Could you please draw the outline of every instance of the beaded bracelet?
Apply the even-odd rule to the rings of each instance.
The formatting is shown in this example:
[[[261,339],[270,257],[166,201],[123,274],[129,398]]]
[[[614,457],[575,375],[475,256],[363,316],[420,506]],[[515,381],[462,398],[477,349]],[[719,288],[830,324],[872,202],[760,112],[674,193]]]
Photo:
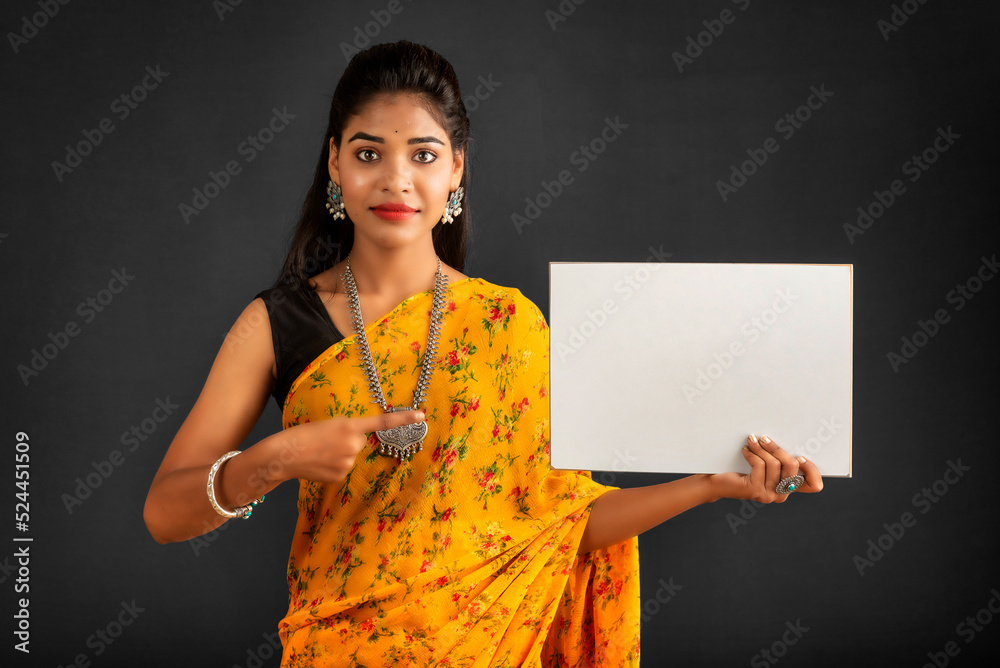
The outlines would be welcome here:
[[[249,519],[252,511],[254,507],[265,499],[265,495],[262,495],[259,500],[254,500],[250,503],[244,506],[238,507],[232,511],[226,510],[219,505],[216,499],[214,489],[214,483],[216,475],[222,464],[231,458],[239,454],[242,451],[230,451],[219,458],[212,466],[209,472],[207,486],[207,494],[210,502],[217,513],[227,518],[238,518]]]

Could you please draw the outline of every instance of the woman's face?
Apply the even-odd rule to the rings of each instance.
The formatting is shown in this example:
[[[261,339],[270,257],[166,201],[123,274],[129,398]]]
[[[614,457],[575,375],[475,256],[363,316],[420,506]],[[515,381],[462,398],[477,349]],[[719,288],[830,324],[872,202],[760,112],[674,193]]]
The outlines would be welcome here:
[[[342,137],[339,152],[331,140],[329,170],[331,178],[341,186],[346,213],[355,224],[355,241],[363,237],[380,247],[400,247],[428,235],[441,218],[449,196],[460,184],[464,162],[464,154],[454,155],[448,135],[412,94],[398,94],[377,98],[361,109],[360,113],[349,118]]]

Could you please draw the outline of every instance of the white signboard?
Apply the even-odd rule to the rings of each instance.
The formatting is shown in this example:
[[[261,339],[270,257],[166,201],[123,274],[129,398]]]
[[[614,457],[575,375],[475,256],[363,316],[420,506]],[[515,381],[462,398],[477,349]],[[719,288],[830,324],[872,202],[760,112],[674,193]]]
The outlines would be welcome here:
[[[805,455],[815,462],[824,476],[851,477],[852,387],[852,265],[793,264],[621,263],[551,262],[550,267],[550,354],[551,462],[554,469],[682,473],[750,472],[740,451],[748,434],[766,435],[794,455]]]

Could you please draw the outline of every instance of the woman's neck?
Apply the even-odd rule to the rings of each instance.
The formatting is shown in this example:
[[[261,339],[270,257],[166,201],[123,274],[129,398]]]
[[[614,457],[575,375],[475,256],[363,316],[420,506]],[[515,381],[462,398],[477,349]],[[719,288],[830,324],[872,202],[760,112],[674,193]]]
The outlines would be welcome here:
[[[354,245],[349,255],[351,269],[359,294],[372,296],[378,298],[404,298],[433,288],[438,264],[438,258],[432,244],[427,247],[412,247],[393,249],[376,249],[363,245]]]

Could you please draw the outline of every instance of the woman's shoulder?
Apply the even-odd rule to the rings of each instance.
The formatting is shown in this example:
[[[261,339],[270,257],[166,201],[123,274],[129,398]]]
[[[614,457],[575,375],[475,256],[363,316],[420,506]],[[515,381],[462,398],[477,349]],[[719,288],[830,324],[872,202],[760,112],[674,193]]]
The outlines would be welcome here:
[[[458,282],[461,284],[467,284],[472,296],[480,300],[495,299],[512,301],[530,302],[520,289],[515,286],[506,286],[490,282],[483,278],[477,277],[468,277]]]
[[[277,308],[289,303],[300,305],[307,301],[305,289],[290,283],[281,283],[261,290],[254,296],[252,303],[260,298],[270,314]]]
[[[514,319],[520,324],[545,327],[545,318],[538,306],[518,288],[513,286],[506,286],[490,282],[482,278],[475,277],[461,281],[460,285],[465,287],[468,306],[482,310],[488,319],[496,321],[502,318],[508,323]]]

